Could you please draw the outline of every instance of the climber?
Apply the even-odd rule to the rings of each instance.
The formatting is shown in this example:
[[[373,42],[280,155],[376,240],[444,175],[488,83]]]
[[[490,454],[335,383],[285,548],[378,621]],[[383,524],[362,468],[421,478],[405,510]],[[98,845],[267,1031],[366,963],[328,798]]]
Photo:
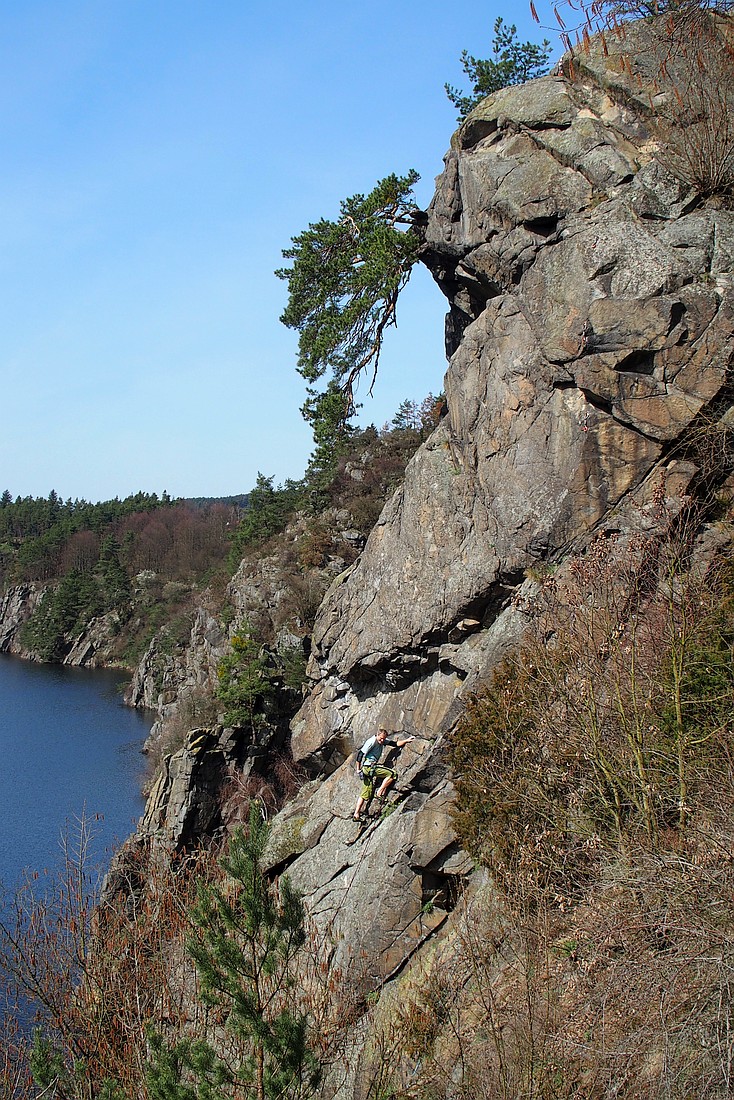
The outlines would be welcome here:
[[[369,738],[357,753],[357,767],[364,784],[353,815],[354,821],[360,821],[364,809],[372,799],[376,782],[383,780],[377,792],[378,801],[383,801],[388,789],[398,776],[394,769],[378,764],[385,745],[400,749],[414,740],[413,735],[397,740],[390,740],[386,729],[380,728],[377,733]]]

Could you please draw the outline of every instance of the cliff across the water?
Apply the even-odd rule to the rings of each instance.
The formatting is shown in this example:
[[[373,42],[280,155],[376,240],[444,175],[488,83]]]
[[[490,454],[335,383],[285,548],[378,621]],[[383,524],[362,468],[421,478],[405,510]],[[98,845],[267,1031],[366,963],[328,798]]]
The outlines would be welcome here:
[[[22,657],[30,655],[20,640],[20,633],[23,626],[41,601],[44,593],[44,586],[29,583],[12,587],[0,597],[0,651]]]
[[[23,640],[23,630],[39,607],[52,586],[41,582],[25,582],[8,588],[0,596],[0,652],[28,660],[39,660],[38,654]],[[87,622],[79,625],[61,662],[66,665],[91,668],[110,667],[122,667],[118,651],[121,616],[113,610],[96,616]]]
[[[320,608],[312,638],[308,692],[292,725],[291,752],[310,780],[273,820],[269,865],[303,891],[310,914],[332,943],[331,963],[364,993],[380,989],[388,1002],[391,982],[423,965],[430,952],[450,951],[457,902],[492,897],[492,887],[457,842],[452,816],[454,789],[444,747],[470,697],[523,637],[539,577],[550,568],[562,593],[567,566],[605,532],[623,547],[627,539],[654,531],[662,502],[672,515],[700,496],[732,491],[730,455],[711,468],[693,444],[702,431],[731,424],[734,339],[734,210],[704,196],[674,173],[655,127],[650,90],[632,76],[624,57],[646,48],[647,27],[641,23],[621,42],[598,43],[545,78],[495,93],[475,109],[453,137],[426,221],[422,257],[449,299],[445,417],[409,463],[403,483],[387,504],[358,559],[334,580]],[[416,735],[400,756],[392,811],[354,840],[355,749],[380,726]],[[155,789],[140,835],[179,843],[175,824],[192,787],[181,793],[180,776],[203,776],[208,761],[197,740],[167,762],[169,781]],[[339,1096],[368,1096],[368,1052],[357,1029],[353,1062]],[[730,538],[719,521],[703,514],[696,537],[702,553]],[[213,731],[212,749],[226,753],[226,734]]]

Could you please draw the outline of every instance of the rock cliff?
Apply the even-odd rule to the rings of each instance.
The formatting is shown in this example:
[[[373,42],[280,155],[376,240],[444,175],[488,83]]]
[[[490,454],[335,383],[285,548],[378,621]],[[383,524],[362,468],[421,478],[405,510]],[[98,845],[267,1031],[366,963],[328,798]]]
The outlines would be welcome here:
[[[294,755],[310,762],[348,751],[378,721],[426,725],[424,699],[430,699],[432,730],[440,726],[435,709],[449,715],[457,677],[463,681],[486,669],[487,647],[513,633],[507,616],[498,614],[535,565],[582,547],[596,528],[636,490],[644,497],[644,481],[700,418],[727,401],[726,381],[732,353],[732,262],[734,227],[731,211],[700,207],[692,194],[663,168],[629,88],[624,98],[602,59],[591,53],[576,81],[557,75],[497,93],[478,107],[455,136],[429,214],[423,257],[450,298],[447,347],[454,352],[446,378],[448,416],[408,468],[404,485],[386,508],[351,576],[330,591],[314,630],[313,692],[295,728]]]
[[[734,338],[734,212],[702,201],[667,169],[650,122],[649,99],[615,55],[596,47],[557,73],[485,99],[454,136],[428,215],[422,258],[449,297],[447,415],[407,468],[405,482],[385,508],[358,561],[328,591],[314,629],[309,694],[293,725],[293,754],[318,780],[275,820],[272,859],[307,894],[311,907],[334,936],[337,962],[355,967],[355,946],[369,958],[369,981],[385,980],[446,917],[467,866],[450,826],[451,783],[442,760],[442,743],[469,693],[523,634],[522,596],[531,596],[537,571],[583,550],[601,529],[630,532],[650,522],[650,505],[662,482],[669,499],[695,493],[704,473],[685,445],[701,426],[728,414]],[[401,755],[396,810],[355,845],[346,845],[357,788],[349,756],[379,725],[420,734]]]
[[[20,633],[23,626],[41,601],[44,593],[44,586],[29,583],[9,588],[0,598],[0,652],[28,658],[29,653],[20,640]]]
[[[652,502],[661,490],[672,500],[694,495],[710,473],[689,444],[701,426],[730,416],[734,321],[734,211],[701,198],[668,169],[651,118],[650,97],[625,69],[618,46],[597,47],[543,79],[490,96],[471,114],[453,138],[428,216],[421,257],[448,297],[446,416],[408,465],[404,482],[386,506],[357,561],[332,582],[313,631],[309,692],[292,726],[292,752],[312,779],[273,821],[269,863],[305,893],[312,916],[331,936],[335,963],[352,974],[355,986],[374,988],[400,972],[422,944],[447,922],[471,868],[451,825],[452,786],[441,748],[468,696],[524,633],[523,598],[531,598],[540,571],[581,552],[602,529],[624,535],[652,523]],[[392,810],[355,841],[351,815],[358,792],[352,753],[380,725],[418,735],[401,753]]]
[[[124,624],[119,611],[109,610],[76,627],[66,640],[63,656],[58,657],[63,665],[91,668],[114,667],[128,667],[119,657],[119,637]],[[42,603],[45,597],[53,592],[53,585],[39,582],[25,582],[7,589],[0,596],[0,653],[7,653],[23,659],[38,661],[43,659],[23,641],[23,629]],[[136,701],[136,705],[144,706],[149,704],[141,698]]]

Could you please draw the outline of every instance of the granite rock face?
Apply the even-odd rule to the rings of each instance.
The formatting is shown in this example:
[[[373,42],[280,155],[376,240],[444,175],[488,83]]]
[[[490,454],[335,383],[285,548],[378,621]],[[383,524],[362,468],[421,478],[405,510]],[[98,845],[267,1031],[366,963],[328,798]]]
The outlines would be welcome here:
[[[25,659],[38,660],[37,656],[23,644],[21,637],[23,628],[41,603],[49,588],[43,583],[25,582],[7,589],[0,597],[0,651]],[[114,611],[92,618],[70,641],[69,647],[62,661],[64,665],[92,668],[113,666],[115,662],[112,656],[112,643],[119,626],[119,615]]]
[[[41,601],[45,592],[45,586],[26,583],[8,589],[0,598],[0,652],[7,653],[22,657],[28,657],[29,653],[20,640],[20,633],[24,624],[30,617]]]
[[[489,97],[470,115],[452,140],[428,215],[422,257],[448,298],[446,416],[409,464],[403,484],[385,508],[358,561],[331,584],[313,631],[310,691],[292,726],[293,755],[317,778],[274,822],[270,860],[303,890],[316,920],[333,932],[338,963],[372,986],[393,975],[450,913],[455,889],[468,867],[450,826],[451,787],[441,747],[471,691],[523,636],[523,601],[532,600],[536,572],[581,552],[602,529],[627,534],[650,526],[656,492],[672,500],[694,491],[701,471],[684,446],[700,425],[727,416],[734,345],[734,211],[701,201],[667,169],[650,122],[649,101],[610,58],[592,50],[575,67]],[[350,754],[380,725],[421,735],[400,756],[394,810],[352,845],[349,818],[359,789]]]
[[[701,426],[731,416],[730,376],[734,349],[734,211],[701,200],[668,169],[650,119],[649,97],[629,79],[616,57],[592,50],[548,77],[492,95],[476,108],[454,137],[426,220],[422,257],[448,298],[446,416],[410,462],[402,485],[385,507],[358,560],[333,578],[313,630],[309,692],[292,726],[292,753],[312,779],[273,821],[268,864],[303,890],[311,916],[332,939],[335,960],[359,988],[376,988],[399,970],[448,919],[470,868],[451,825],[452,786],[443,746],[471,691],[522,638],[538,572],[552,564],[562,584],[564,562],[605,529],[624,535],[651,528],[661,491],[671,503],[695,491],[703,473],[687,443]],[[395,759],[398,775],[389,806],[357,836],[351,817],[359,790],[352,753],[378,726],[417,734]],[[173,843],[183,843],[202,828],[187,792],[206,766],[185,747],[169,761],[146,818],[149,835],[161,828]],[[260,610],[253,594],[243,588],[243,604]]]
[[[198,700],[210,697],[216,674],[216,665],[227,649],[227,636],[217,619],[205,607],[199,607],[193,616],[187,644],[174,647],[169,646],[164,631],[154,637],[136,669],[126,695],[126,702],[133,706],[150,709],[158,714],[149,738],[151,745],[159,738],[165,725],[180,717],[190,725],[196,725]]]
[[[512,622],[501,611],[535,566],[583,547],[601,523],[636,490],[642,500],[650,473],[704,417],[718,415],[729,401],[726,384],[734,347],[734,212],[703,203],[664,167],[649,124],[645,98],[609,59],[591,50],[570,76],[563,73],[498,92],[479,105],[453,138],[429,213],[422,258],[450,299],[446,345],[452,357],[445,381],[448,414],[408,467],[404,484],[387,506],[353,570],[331,587],[315,627],[311,671],[315,686],[294,727],[294,754],[313,768],[335,766],[378,722],[425,726],[445,728],[462,688],[513,635]]]

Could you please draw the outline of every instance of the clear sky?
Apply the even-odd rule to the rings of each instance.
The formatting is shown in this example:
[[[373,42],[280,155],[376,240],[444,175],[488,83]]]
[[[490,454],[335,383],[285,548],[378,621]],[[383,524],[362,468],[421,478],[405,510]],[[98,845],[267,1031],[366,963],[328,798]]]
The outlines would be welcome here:
[[[295,370],[296,334],[279,324],[287,286],[273,275],[291,238],[313,221],[338,215],[339,200],[370,188],[389,172],[420,171],[417,202],[427,207],[455,124],[455,111],[442,90],[446,80],[465,89],[460,50],[488,57],[496,15],[517,24],[520,39],[558,38],[533,24],[526,0],[500,8],[469,0],[458,6],[432,0],[356,3],[338,0],[6,0],[0,6],[0,395],[0,486],[13,494],[102,500],[142,490],[181,496],[218,496],[246,492],[260,471],[277,482],[302,476],[313,442],[299,411],[306,392]],[[420,266],[398,305],[398,330],[389,330],[374,399],[363,393],[362,423],[384,424],[406,397],[417,401],[442,389],[444,299]],[[549,7],[535,4],[547,25]]]

